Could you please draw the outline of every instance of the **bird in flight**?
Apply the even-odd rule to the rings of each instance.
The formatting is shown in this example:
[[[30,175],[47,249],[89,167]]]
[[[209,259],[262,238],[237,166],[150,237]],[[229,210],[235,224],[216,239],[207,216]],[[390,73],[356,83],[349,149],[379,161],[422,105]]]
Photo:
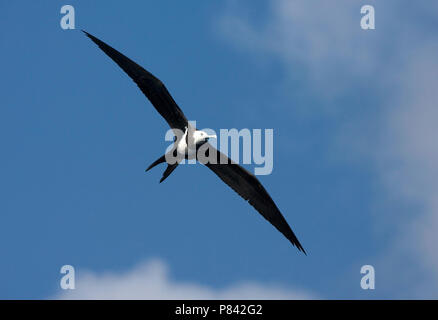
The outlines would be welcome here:
[[[166,162],[167,166],[160,181],[164,181],[176,168],[182,159],[195,159],[206,165],[212,171],[224,182],[250,204],[294,245],[306,255],[306,252],[283,216],[266,190],[255,176],[209,144],[208,139],[217,137],[208,134],[191,126],[184,114],[161,81],[142,67],[102,41],[82,29],[85,34],[129,76],[137,85],[155,108],[166,121],[175,134],[175,141],[172,149],[154,162],[145,170],[147,171],[159,164]],[[198,158],[198,149],[207,146],[205,154],[210,160],[212,156],[215,161],[207,161],[201,162]]]

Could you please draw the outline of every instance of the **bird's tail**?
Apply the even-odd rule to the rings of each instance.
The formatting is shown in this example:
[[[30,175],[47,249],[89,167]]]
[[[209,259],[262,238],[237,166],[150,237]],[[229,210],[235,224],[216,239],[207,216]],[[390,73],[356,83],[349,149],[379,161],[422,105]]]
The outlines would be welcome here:
[[[160,179],[160,183],[162,182],[175,170],[179,163],[177,162],[174,164],[168,164],[167,168],[166,169],[163,174],[162,178]]]
[[[166,169],[163,174],[162,178],[160,179],[160,183],[162,182],[175,170],[179,163],[177,162],[173,164],[168,164],[167,168]],[[148,171],[159,164],[166,162],[166,158],[164,154],[163,156],[162,156],[151,164],[145,171],[147,172]]]
[[[157,165],[161,163],[166,162],[165,155],[162,156],[151,164],[145,171],[147,172],[148,171]]]

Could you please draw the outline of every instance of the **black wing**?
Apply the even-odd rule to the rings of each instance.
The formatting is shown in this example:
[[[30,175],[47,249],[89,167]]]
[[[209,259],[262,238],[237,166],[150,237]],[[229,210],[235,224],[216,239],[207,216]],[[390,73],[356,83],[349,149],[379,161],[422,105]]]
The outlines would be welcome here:
[[[116,50],[97,38],[83,30],[82,31],[95,43],[115,62],[121,67],[138,86],[161,115],[167,122],[172,129],[177,128],[184,132],[186,126],[188,126],[188,122],[185,116],[164,85],[161,81],[149,72]]]
[[[210,145],[208,153],[213,152],[217,152],[217,163],[206,163],[205,165],[210,169],[223,181],[243,198],[251,204],[259,213],[275,227],[295,246],[301,251],[306,254],[306,253],[299,241],[283,216],[266,190],[255,176],[239,165],[230,160],[227,156],[220,152]]]

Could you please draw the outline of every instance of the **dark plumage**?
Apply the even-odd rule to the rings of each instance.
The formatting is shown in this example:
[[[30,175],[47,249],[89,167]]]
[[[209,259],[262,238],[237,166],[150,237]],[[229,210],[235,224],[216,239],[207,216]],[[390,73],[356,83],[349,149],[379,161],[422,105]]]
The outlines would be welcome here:
[[[268,193],[255,176],[239,165],[233,162],[225,155],[221,153],[211,146],[209,146],[209,151],[217,152],[217,162],[204,164],[210,169],[223,181],[244,199],[250,203],[260,214],[274,226],[295,246],[301,251],[306,253],[299,241],[285,219]],[[170,94],[162,82],[146,70],[119,52],[87,32],[83,31],[87,36],[128,74],[146,96],[156,109],[167,122],[171,129],[178,129],[184,132],[189,125],[187,119]],[[173,164],[169,164],[160,181],[161,182],[169,176],[178,165],[178,163]],[[148,167],[147,171],[158,164],[166,162],[165,156],[162,156]]]
[[[188,124],[188,121],[182,111],[176,103],[162,82],[145,69],[105,43],[83,30],[84,33],[94,42],[115,62],[120,66],[137,85],[173,130],[175,128],[184,131]]]

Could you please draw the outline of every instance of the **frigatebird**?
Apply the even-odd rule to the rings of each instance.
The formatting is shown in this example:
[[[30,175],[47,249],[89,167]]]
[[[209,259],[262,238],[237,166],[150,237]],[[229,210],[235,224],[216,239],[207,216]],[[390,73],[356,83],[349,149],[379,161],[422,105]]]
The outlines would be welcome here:
[[[174,148],[169,153],[176,157],[176,161],[168,161],[168,154],[163,155],[149,166],[146,170],[147,171],[159,164],[167,162],[167,167],[159,183],[164,181],[176,168],[182,159],[197,159],[197,151],[202,146],[208,145],[206,153],[207,158],[211,153],[216,161],[210,161],[202,162],[224,182],[250,204],[267,220],[275,227],[299,250],[306,254],[304,249],[271,197],[256,177],[248,171],[209,144],[208,140],[215,137],[208,134],[191,126],[184,114],[161,81],[142,67],[113,48],[86,31],[82,30],[90,39],[124,71],[137,85],[155,108],[166,121],[175,134]]]

